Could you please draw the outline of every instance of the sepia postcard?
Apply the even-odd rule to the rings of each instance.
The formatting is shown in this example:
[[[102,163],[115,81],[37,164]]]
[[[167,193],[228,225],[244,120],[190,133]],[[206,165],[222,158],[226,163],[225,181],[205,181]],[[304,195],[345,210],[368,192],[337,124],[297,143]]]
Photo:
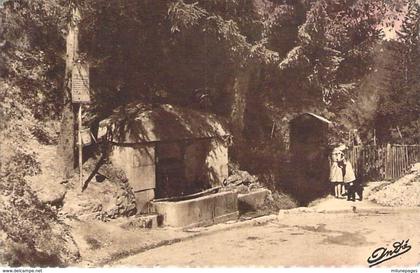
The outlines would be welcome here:
[[[3,273],[39,273],[51,271],[113,271],[198,268],[208,270],[301,270],[419,272],[420,258],[420,0],[0,0],[0,266]]]

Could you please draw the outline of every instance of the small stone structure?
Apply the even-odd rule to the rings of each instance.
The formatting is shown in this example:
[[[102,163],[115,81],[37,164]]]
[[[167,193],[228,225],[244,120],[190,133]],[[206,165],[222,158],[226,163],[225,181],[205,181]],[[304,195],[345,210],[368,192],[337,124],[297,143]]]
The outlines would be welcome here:
[[[331,121],[312,113],[304,113],[297,116],[290,121],[290,144],[291,162],[290,166],[292,167],[291,174],[288,183],[289,190],[303,203],[308,202],[328,192],[330,184],[328,182],[329,172],[328,149],[328,132]]]
[[[149,105],[141,103],[133,103],[116,109],[110,117],[100,122],[98,133],[98,138],[106,138],[113,145],[110,155],[111,163],[124,171],[135,194],[138,212],[150,212],[150,201],[156,198],[164,198],[180,196],[191,194],[220,185],[228,176],[228,148],[230,136],[222,120],[213,115],[166,104],[160,105]]]

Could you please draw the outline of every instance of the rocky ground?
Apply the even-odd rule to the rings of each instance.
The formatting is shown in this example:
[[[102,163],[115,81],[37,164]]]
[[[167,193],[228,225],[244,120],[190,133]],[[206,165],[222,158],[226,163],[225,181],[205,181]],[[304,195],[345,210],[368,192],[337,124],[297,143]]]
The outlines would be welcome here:
[[[35,121],[27,109],[16,101],[7,100],[0,100],[0,108],[5,115],[2,118],[0,140],[0,226],[0,264],[16,266],[30,265],[35,266],[61,266],[75,263],[80,257],[78,249],[71,235],[71,228],[62,222],[57,217],[54,207],[40,200],[42,196],[37,194],[31,187],[28,178],[41,175],[43,171],[41,164],[37,157],[40,146],[53,144],[54,136]],[[9,86],[2,86],[4,92],[8,90]]]
[[[370,200],[377,203],[385,206],[396,207],[420,207],[420,163],[418,163],[413,166],[411,173],[393,182],[385,182],[381,183],[374,188],[368,198]]]

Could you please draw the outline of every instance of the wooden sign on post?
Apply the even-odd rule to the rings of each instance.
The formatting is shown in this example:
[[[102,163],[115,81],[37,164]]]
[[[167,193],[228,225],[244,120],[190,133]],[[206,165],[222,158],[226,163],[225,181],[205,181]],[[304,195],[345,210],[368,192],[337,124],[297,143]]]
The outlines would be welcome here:
[[[90,103],[89,84],[89,65],[87,64],[76,63],[73,67],[72,72],[72,86],[71,90],[72,94],[72,102],[82,104],[86,103]]]
[[[78,115],[78,139],[79,161],[79,178],[81,186],[82,192],[84,188],[83,175],[83,155],[82,151],[83,147],[82,134],[82,104],[90,103],[89,84],[89,66],[86,64],[78,63],[74,64],[72,71],[71,90],[73,103],[79,104]]]

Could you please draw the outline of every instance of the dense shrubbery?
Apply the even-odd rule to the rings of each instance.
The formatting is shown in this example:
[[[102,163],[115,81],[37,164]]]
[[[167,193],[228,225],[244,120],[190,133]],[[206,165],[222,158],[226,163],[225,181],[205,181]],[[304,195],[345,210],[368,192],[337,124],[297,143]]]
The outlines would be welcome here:
[[[7,264],[13,266],[59,266],[75,262],[78,258],[78,251],[69,232],[68,228],[58,221],[53,211],[41,204],[25,182],[20,173],[15,173],[7,175],[0,175],[0,198],[2,205],[0,208],[0,233],[6,234],[0,241],[1,248],[0,253],[0,264]]]

